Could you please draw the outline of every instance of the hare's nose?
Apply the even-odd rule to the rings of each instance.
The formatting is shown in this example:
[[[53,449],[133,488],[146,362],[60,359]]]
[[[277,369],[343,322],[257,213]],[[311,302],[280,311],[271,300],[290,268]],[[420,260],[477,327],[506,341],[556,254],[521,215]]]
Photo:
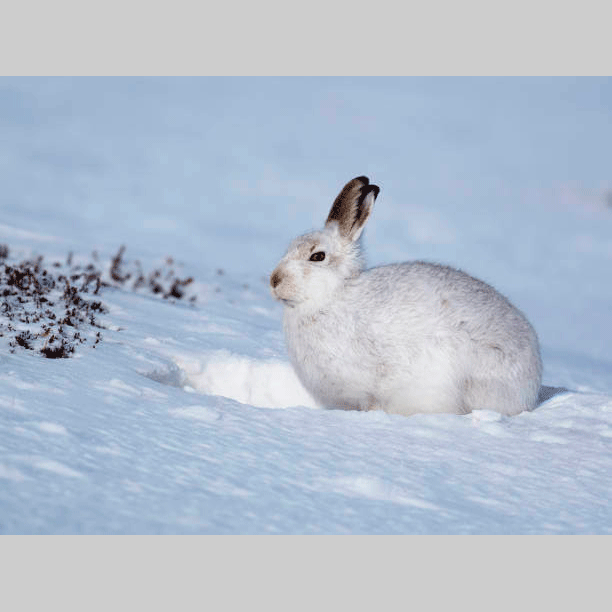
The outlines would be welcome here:
[[[276,288],[280,283],[282,279],[280,274],[278,271],[274,271],[271,276],[270,279],[270,283],[272,287],[272,288]]]

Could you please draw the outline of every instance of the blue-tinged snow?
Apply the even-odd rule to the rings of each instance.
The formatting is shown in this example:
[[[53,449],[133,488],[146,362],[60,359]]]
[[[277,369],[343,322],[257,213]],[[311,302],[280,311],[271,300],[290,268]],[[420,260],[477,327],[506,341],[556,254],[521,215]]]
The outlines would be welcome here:
[[[64,261],[69,251],[86,260],[95,249],[106,264],[124,243],[127,259],[138,259],[149,269],[171,255],[195,279],[196,306],[117,288],[104,289],[103,340],[95,349],[82,345],[71,359],[45,359],[30,351],[9,352],[6,337],[0,338],[0,533],[612,533],[612,79],[271,79],[0,79],[0,243],[9,245],[13,262],[36,254]],[[492,284],[524,311],[538,332],[542,346],[545,385],[569,388],[531,412],[508,418],[485,410],[465,416],[441,415],[396,416],[320,409],[300,386],[288,363],[281,332],[281,306],[270,298],[266,279],[293,236],[321,225],[336,194],[347,180],[363,173],[382,188],[363,240],[370,265],[419,258],[455,265]]]

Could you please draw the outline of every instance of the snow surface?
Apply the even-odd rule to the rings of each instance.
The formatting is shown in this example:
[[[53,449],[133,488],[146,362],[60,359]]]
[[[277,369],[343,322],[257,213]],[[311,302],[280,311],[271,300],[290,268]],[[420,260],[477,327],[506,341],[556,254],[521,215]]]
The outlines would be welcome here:
[[[11,262],[37,255],[65,260],[69,250],[86,259],[94,249],[106,263],[124,243],[127,255],[151,267],[171,255],[195,281],[196,305],[116,288],[103,289],[103,341],[94,348],[82,345],[70,359],[47,359],[29,350],[8,351],[7,338],[0,338],[0,533],[612,533],[612,120],[612,80],[604,79],[0,79],[0,243],[9,245]],[[494,285],[528,315],[541,337],[545,385],[567,387],[533,411],[509,418],[485,410],[468,415],[420,415],[409,417],[319,409],[299,384],[288,363],[281,332],[281,307],[268,295],[267,276],[293,236],[321,225],[337,192],[348,179],[364,173],[382,188],[364,237],[370,264],[418,258],[456,265]]]

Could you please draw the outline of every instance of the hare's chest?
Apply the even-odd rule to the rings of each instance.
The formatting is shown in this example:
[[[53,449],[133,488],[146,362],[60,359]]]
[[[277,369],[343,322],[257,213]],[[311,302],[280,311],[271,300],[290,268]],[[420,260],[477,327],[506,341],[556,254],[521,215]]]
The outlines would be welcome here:
[[[363,408],[363,398],[368,395],[374,384],[375,370],[370,363],[371,359],[363,350],[363,345],[358,340],[358,332],[353,321],[346,317],[331,316],[325,317],[295,317],[287,316],[284,322],[285,333],[288,352],[297,375],[308,390],[317,400],[325,405],[350,408]]]

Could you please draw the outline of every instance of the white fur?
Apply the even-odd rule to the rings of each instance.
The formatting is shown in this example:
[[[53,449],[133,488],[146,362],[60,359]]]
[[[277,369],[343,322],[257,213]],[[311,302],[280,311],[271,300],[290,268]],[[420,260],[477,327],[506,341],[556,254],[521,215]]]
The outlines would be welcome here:
[[[367,217],[366,213],[360,227],[343,233],[335,220],[329,221],[323,230],[306,234],[296,239],[271,276],[273,295],[286,303],[283,323],[290,360],[301,382],[317,401],[328,407],[365,410],[377,409],[402,414],[446,412],[466,413],[476,409],[491,409],[510,415],[534,408],[540,387],[542,367],[536,333],[521,312],[490,286],[456,269],[422,262],[395,264],[364,270],[357,241]],[[309,261],[312,252],[325,251],[325,261]],[[372,206],[375,195],[370,194],[357,204]],[[367,189],[367,178],[359,178]]]

